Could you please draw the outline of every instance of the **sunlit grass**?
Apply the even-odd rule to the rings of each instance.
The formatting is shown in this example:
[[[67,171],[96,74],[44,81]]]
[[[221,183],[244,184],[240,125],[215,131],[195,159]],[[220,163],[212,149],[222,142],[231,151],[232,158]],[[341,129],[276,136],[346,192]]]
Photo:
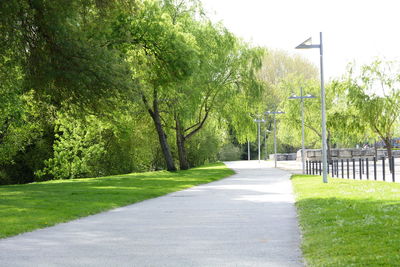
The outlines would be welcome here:
[[[400,266],[400,184],[369,181],[359,181],[339,179],[330,179],[328,184],[323,184],[320,176],[307,176],[295,175],[292,179],[296,195],[298,213],[303,236],[302,248],[304,257],[309,266]]]
[[[217,163],[184,171],[170,172],[165,171],[129,174],[99,178],[60,180],[20,185],[0,186],[0,238],[6,237],[72,220],[81,217],[144,200],[160,196],[200,184],[207,183],[229,176],[234,172],[221,163]]]

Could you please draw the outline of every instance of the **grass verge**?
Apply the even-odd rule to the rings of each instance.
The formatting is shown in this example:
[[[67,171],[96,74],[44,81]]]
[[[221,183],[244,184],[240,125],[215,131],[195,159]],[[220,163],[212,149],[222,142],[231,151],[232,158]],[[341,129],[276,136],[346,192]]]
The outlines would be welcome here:
[[[171,172],[163,171],[131,174],[97,178],[65,180],[60,180],[20,185],[0,186],[0,239],[36,229],[50,226],[107,210],[167,194],[197,185],[214,181],[232,175],[234,172],[226,167],[223,163],[217,163],[184,171]]]
[[[302,250],[306,261],[309,266],[347,266],[400,266],[400,184],[369,181],[356,181],[340,179],[330,179],[328,184],[323,184],[321,176],[311,176],[293,175],[292,180],[296,196],[296,204],[299,216],[299,222],[303,233]]]

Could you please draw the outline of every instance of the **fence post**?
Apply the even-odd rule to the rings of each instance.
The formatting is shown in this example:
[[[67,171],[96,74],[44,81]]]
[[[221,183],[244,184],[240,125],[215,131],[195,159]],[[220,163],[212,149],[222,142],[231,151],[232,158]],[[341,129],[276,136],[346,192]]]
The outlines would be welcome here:
[[[349,173],[349,159],[346,159],[347,165],[347,178],[348,180],[350,176],[349,175],[350,171]]]
[[[367,180],[369,180],[369,161],[367,157],[366,159],[366,170]]]
[[[315,175],[318,175],[318,162],[317,159],[314,163]]]
[[[337,169],[336,162],[334,159],[332,165],[333,163],[333,172],[337,179],[338,176],[337,175]]]
[[[307,176],[308,174],[308,160],[306,160],[306,165],[305,163],[306,167],[305,165],[306,171],[305,169]]]
[[[344,178],[344,163],[342,158],[341,160],[341,164],[342,174],[342,178]]]
[[[315,175],[318,175],[318,169],[317,162],[319,161],[315,161],[314,163]]]
[[[394,166],[395,161],[394,160],[394,156],[392,156],[391,160],[392,174],[392,182],[395,182],[395,166],[394,168],[395,164]]]
[[[315,161],[312,161],[312,174],[315,175]]]
[[[382,167],[383,177],[383,181],[385,181],[385,157],[382,157]]]
[[[362,160],[360,157],[359,162],[359,175],[361,181],[362,179]]]
[[[364,171],[364,159],[361,159],[361,164],[362,174],[366,173]]]
[[[314,161],[311,161],[311,170],[313,176],[314,174]]]
[[[352,159],[353,165],[353,179],[355,179],[355,159],[354,158]]]
[[[374,155],[373,159],[374,165],[374,179],[376,182],[377,178],[377,163],[376,165],[377,161],[376,163],[376,158]]]
[[[340,175],[338,174],[340,174],[339,167],[339,161],[337,158],[336,163],[336,175],[338,179]]]
[[[313,167],[313,161],[310,161],[310,174],[313,175],[314,174]]]
[[[319,161],[319,175],[323,174],[322,173],[322,161]]]
[[[328,159],[327,162],[327,173],[330,174],[329,161]]]

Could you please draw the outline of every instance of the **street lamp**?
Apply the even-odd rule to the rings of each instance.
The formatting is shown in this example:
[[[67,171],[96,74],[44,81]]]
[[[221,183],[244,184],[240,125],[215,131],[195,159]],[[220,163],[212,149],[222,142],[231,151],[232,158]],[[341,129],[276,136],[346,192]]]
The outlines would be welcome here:
[[[303,89],[304,88],[300,87],[300,92],[301,92],[300,96],[297,96],[293,94],[289,99],[300,99],[301,103],[301,111],[302,129],[302,147],[301,151],[302,163],[302,173],[305,174],[305,166],[304,149],[305,151],[304,138],[305,134],[304,133],[304,99],[308,99],[317,98],[314,96],[309,94],[304,96],[303,95]]]
[[[311,39],[311,38],[308,39],[296,47],[294,48],[297,49],[304,49],[319,48],[320,50],[320,64],[321,86],[321,100],[322,132],[322,154],[323,176],[323,182],[326,183],[328,182],[327,177],[327,155],[326,130],[325,97],[324,79],[323,70],[323,51],[322,32],[320,32],[320,44],[312,44]]]
[[[260,137],[261,127],[261,123],[263,123],[266,121],[262,119],[255,119],[254,122],[258,123],[258,160],[260,164],[261,158],[260,148],[261,146]]]
[[[273,114],[274,116],[274,153],[275,169],[277,166],[277,151],[276,134],[276,114],[284,114],[284,112],[280,111],[268,111],[264,113],[267,114]]]

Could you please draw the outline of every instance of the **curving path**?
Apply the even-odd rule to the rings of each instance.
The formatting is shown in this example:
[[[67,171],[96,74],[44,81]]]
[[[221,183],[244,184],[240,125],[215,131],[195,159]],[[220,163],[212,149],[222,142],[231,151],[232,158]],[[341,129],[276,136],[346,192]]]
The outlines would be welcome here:
[[[230,168],[235,170],[237,174],[222,180],[164,196],[67,223],[6,239],[0,240],[0,266],[147,266],[151,267],[172,266],[176,267],[201,266],[303,266],[299,248],[300,236],[288,172],[271,168],[257,161],[226,162]]]

